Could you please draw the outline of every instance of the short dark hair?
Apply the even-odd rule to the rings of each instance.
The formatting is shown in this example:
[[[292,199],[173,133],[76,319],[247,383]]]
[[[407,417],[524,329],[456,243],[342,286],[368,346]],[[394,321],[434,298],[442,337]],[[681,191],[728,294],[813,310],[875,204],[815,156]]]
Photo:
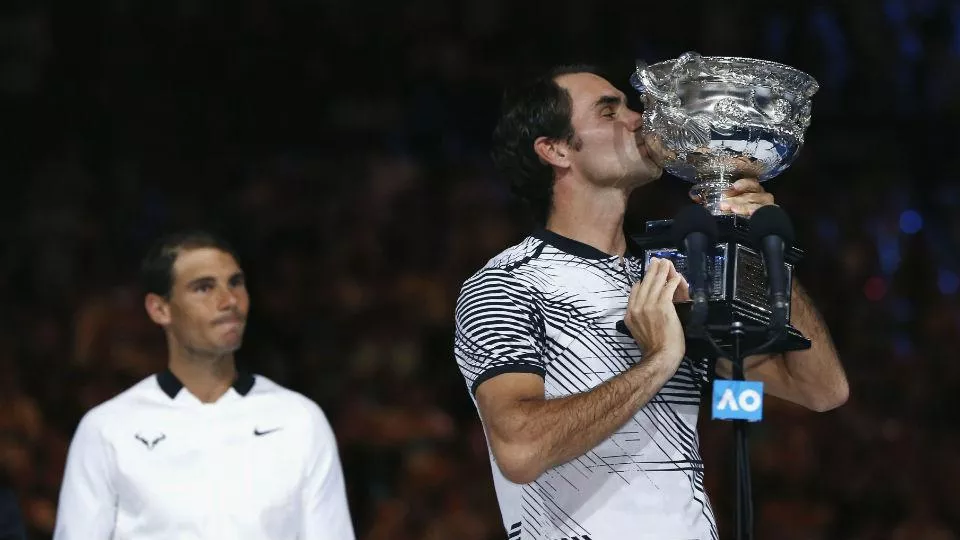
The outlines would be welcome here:
[[[541,135],[554,140],[562,140],[578,147],[571,120],[572,100],[569,92],[557,83],[556,79],[563,75],[578,73],[590,73],[603,76],[596,66],[584,64],[571,64],[557,66],[515,89],[504,94],[501,115],[493,134],[491,158],[498,173],[509,180],[513,192],[527,203],[539,223],[545,224],[552,205],[554,174],[551,166],[542,162],[534,150],[534,143]]]
[[[178,256],[182,251],[206,248],[213,248],[229,254],[239,263],[239,257],[231,245],[223,238],[212,232],[204,230],[189,230],[172,233],[159,238],[150,248],[142,260],[140,270],[141,284],[146,293],[157,294],[169,300],[172,291],[174,280],[173,269]]]

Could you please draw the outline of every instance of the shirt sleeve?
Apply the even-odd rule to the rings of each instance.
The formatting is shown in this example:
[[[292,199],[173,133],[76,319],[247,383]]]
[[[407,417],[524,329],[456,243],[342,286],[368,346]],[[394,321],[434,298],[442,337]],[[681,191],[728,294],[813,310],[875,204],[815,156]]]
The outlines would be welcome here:
[[[487,269],[465,283],[457,303],[455,322],[455,353],[459,367],[473,394],[482,382],[504,373],[532,373],[544,376],[546,371],[545,352],[545,328],[543,315],[533,290],[515,276],[503,269]]]
[[[302,496],[301,528],[299,538],[303,540],[356,540],[348,506],[344,478],[335,436],[327,418],[319,408],[311,402],[314,419],[314,437],[309,456]]]
[[[113,536],[117,510],[117,498],[114,482],[115,461],[113,451],[104,438],[92,414],[88,412],[80,422],[69,447],[65,470],[60,493],[53,540],[108,540]]]

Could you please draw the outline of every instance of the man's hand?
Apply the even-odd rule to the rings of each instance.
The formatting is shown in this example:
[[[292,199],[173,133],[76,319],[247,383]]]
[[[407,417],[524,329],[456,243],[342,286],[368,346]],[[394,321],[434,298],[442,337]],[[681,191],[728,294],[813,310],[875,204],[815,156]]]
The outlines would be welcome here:
[[[775,204],[773,195],[765,191],[757,179],[751,178],[745,178],[736,181],[727,192],[725,197],[722,201],[720,207],[722,211],[731,211],[735,214],[749,217],[759,208],[763,206]]]
[[[678,366],[685,351],[685,338],[680,320],[673,302],[679,291],[682,282],[685,286],[685,280],[668,259],[651,259],[643,279],[633,286],[628,302],[625,323],[634,338],[640,346],[645,356],[657,353],[665,353],[665,357],[676,361]]]
[[[681,279],[679,284],[673,296],[673,302],[678,303],[687,302],[691,300],[689,289],[689,285],[685,278],[681,274]],[[675,272],[675,267],[673,267]]]

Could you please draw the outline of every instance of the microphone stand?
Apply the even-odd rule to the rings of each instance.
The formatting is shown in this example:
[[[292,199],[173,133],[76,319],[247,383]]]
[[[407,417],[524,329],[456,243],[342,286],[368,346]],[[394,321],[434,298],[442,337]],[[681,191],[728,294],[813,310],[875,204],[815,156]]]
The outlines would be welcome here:
[[[741,339],[745,336],[748,329],[754,331],[761,328],[748,327],[740,321],[734,321],[728,325],[702,325],[694,318],[688,328],[688,336],[706,340],[714,351],[717,359],[724,357],[732,362],[732,381],[745,381],[744,362],[746,357],[769,351],[786,333],[785,327],[767,327],[770,334],[768,341],[755,348],[744,353],[741,349]],[[748,438],[748,422],[744,420],[733,420],[735,443],[735,499],[736,503],[735,514],[736,540],[753,540],[753,500]],[[728,332],[733,349],[729,352],[723,351],[710,332]]]
[[[753,535],[753,505],[751,481],[747,424],[746,420],[734,420],[735,444],[736,511],[736,540],[749,540]],[[730,359],[732,363],[732,380],[737,381],[745,380],[744,366],[740,348],[740,340],[744,334],[743,323],[736,321],[730,325],[730,334],[733,345],[732,355]]]
[[[736,278],[729,286],[731,290],[714,305],[724,312],[712,321],[708,315],[712,303],[709,289],[707,261],[714,256],[713,249],[718,239],[728,243],[744,244],[744,228],[736,219],[724,221],[725,232],[722,236],[717,229],[717,221],[702,209],[692,206],[681,211],[670,225],[671,237],[670,244],[686,255],[688,268],[692,273],[690,290],[692,302],[685,325],[687,340],[697,340],[700,344],[688,344],[687,351],[698,349],[703,358],[713,359],[711,376],[715,376],[715,360],[728,357],[732,364],[732,381],[745,381],[745,358],[765,352],[809,348],[809,341],[799,335],[800,345],[789,326],[789,318],[784,308],[789,306],[789,296],[781,297],[778,291],[768,291],[771,307],[769,323],[745,324],[749,320],[758,321],[756,309],[731,308],[730,303],[735,302]],[[736,517],[737,540],[753,540],[753,502],[748,441],[747,420],[734,420],[735,443]],[[758,210],[751,220],[760,218],[757,234],[763,232],[764,225],[770,231],[749,243],[760,244],[768,281],[782,283],[788,278],[784,272],[784,236],[792,239],[793,234],[789,219],[776,207]],[[639,240],[639,249],[661,248],[669,241],[647,223],[647,234]],[[768,340],[748,351],[742,349],[763,339],[765,333]],[[726,256],[739,260],[739,249]],[[617,326],[630,335],[622,321]],[[719,345],[714,336],[724,342],[725,348]],[[709,346],[703,351],[702,342]]]

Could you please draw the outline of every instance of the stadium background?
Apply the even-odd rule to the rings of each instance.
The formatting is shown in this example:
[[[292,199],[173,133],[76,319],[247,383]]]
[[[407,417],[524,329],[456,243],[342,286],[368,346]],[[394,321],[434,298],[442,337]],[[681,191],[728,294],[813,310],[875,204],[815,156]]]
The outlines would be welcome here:
[[[960,230],[957,121],[960,117],[960,4],[929,0],[772,3],[753,0],[684,3],[559,1],[543,4],[488,0],[419,0],[389,3],[241,0],[222,2],[115,0],[6,0],[0,7],[0,221],[5,232],[0,255],[0,468],[18,497],[33,539],[49,538],[68,441],[82,413],[164,364],[163,336],[146,319],[134,279],[137,261],[148,241],[167,228],[216,225],[238,245],[251,279],[254,312],[240,363],[312,397],[327,411],[338,434],[357,531],[362,540],[490,540],[503,537],[481,429],[452,356],[452,309],[461,282],[495,253],[523,236],[531,225],[490,167],[488,142],[504,83],[552,63],[585,60],[604,64],[624,91],[634,57],[658,61],[688,51],[776,59],[809,72],[821,82],[805,147],[793,168],[766,186],[792,216],[808,255],[797,271],[827,319],[850,377],[853,396],[840,410],[813,414],[771,399],[752,439],[758,534],[779,540],[956,539],[960,521],[960,454],[955,397],[960,386]],[[731,521],[731,427],[704,419],[702,433],[708,488],[724,527]],[[666,177],[633,198],[628,223],[672,216],[685,200],[686,184]]]

